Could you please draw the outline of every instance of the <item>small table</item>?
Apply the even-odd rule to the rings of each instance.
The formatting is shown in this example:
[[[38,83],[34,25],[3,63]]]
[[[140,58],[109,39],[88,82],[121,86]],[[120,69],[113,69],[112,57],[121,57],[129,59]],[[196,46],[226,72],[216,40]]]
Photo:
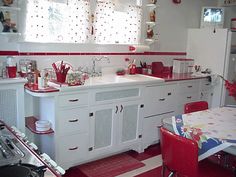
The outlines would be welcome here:
[[[163,119],[163,123],[164,127],[177,134],[181,136],[195,140],[198,144],[199,150],[199,161],[214,154],[215,153],[224,149],[230,146],[236,147],[236,107],[220,107],[192,113],[175,116],[169,118]]]

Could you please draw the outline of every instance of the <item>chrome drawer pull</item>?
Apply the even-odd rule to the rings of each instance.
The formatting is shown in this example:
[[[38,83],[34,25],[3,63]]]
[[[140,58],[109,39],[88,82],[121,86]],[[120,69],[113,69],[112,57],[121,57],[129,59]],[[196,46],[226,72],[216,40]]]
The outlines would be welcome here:
[[[188,86],[188,88],[192,88],[194,86],[189,85],[191,86]]]
[[[124,111],[123,110],[123,105],[121,105],[121,109],[120,112]]]
[[[159,99],[159,101],[165,101],[164,97],[163,99]]]
[[[76,150],[78,149],[78,145],[77,147],[71,148],[69,148],[70,151],[75,150]]]
[[[189,96],[186,98],[190,99],[193,97]]]
[[[117,114],[118,110],[118,106],[116,104],[116,109],[115,113]]]
[[[72,99],[74,100],[69,100],[69,102],[76,102],[80,100],[78,99]]]
[[[74,122],[78,122],[78,119],[73,119],[75,120],[69,120],[69,122],[73,123]]]

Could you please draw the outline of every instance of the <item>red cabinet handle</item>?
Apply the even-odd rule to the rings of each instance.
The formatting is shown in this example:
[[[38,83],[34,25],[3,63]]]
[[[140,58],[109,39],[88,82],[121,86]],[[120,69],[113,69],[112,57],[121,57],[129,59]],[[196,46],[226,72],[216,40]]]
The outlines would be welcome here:
[[[79,149],[78,148],[78,146],[71,148],[69,148],[70,151],[75,150]]]
[[[78,99],[72,99],[74,100],[69,100],[69,102],[76,102],[80,100]]]

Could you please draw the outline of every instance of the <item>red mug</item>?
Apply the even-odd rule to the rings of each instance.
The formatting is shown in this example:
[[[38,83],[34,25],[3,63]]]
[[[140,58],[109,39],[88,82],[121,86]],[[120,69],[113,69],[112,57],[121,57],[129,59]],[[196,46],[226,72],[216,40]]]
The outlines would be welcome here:
[[[10,78],[15,78],[16,76],[17,67],[15,66],[8,66],[6,67],[7,69],[9,79]]]

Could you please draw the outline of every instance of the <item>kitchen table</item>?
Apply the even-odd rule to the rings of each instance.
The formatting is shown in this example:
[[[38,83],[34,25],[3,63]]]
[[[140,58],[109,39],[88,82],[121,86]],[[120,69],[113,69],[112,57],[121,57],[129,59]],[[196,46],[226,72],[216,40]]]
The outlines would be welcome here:
[[[195,140],[197,141],[199,149],[199,161],[212,155],[217,152],[222,150],[228,147],[232,147],[236,150],[236,107],[218,107],[220,108],[215,108],[197,112],[186,114],[174,116],[171,118],[166,118],[162,120],[164,127],[178,135]]]

